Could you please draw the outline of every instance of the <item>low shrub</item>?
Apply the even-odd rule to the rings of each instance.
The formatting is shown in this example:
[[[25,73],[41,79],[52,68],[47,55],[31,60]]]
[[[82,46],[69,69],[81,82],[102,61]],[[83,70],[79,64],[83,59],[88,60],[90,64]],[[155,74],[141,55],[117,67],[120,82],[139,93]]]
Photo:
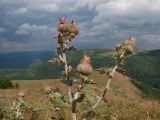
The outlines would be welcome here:
[[[9,88],[13,88],[14,86],[11,81],[10,79],[4,77],[0,77],[0,88],[3,89]]]

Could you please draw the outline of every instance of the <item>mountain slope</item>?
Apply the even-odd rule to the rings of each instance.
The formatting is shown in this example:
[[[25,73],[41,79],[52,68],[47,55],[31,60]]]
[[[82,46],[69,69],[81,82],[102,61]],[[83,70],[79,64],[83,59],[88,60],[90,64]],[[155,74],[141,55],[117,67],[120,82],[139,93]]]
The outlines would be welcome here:
[[[125,97],[132,98],[138,98],[142,95],[141,94],[140,90],[135,87],[130,80],[130,78],[121,74],[117,72],[116,72],[115,76],[114,76],[112,81],[111,84],[111,90],[112,94]],[[100,86],[104,86],[106,84],[108,77],[107,77],[104,75],[99,74],[98,72],[94,71],[93,74],[91,74],[90,78],[94,80],[98,83],[99,83]]]
[[[139,53],[127,59],[125,65],[128,72],[131,78],[136,79],[142,82],[146,82],[146,84],[154,86],[154,88],[160,89],[160,73],[159,75],[160,71],[160,51],[148,51],[150,52],[145,52]]]
[[[156,50],[150,51],[140,50],[142,51],[136,51],[136,53],[135,54],[130,56],[125,60],[124,67],[127,71],[127,75],[131,78],[132,78],[132,82],[138,87],[145,93],[144,96],[158,98],[159,100],[160,96],[160,50]],[[45,79],[58,78],[61,74],[61,72],[63,68],[63,66],[57,65],[51,65],[51,64],[47,62],[52,56],[52,52],[40,52],[37,61],[43,61],[41,62],[36,62],[25,69],[0,69],[0,76],[4,76],[8,77],[12,79]],[[114,54],[113,50],[107,50],[103,49],[105,50],[88,50],[72,52],[73,53],[68,54],[68,58],[69,64],[70,64],[75,68],[80,61],[84,53],[87,53],[91,58],[93,68],[97,69],[101,67],[112,67],[115,63],[113,56]],[[8,66],[12,65],[16,66],[16,64],[20,64],[25,66],[25,64],[22,59],[20,63],[21,57],[17,55],[18,62],[15,60],[9,59]],[[28,56],[27,59],[26,58],[24,53],[24,57],[26,60],[31,59]],[[9,54],[5,55],[11,58],[12,55],[7,55]],[[37,52],[35,56],[35,57],[38,56]]]
[[[133,83],[141,89],[148,96],[156,98],[160,98],[160,50],[154,50],[152,51],[148,51],[140,52],[128,58],[125,63],[125,68],[127,71],[129,76],[133,79]]]
[[[92,120],[108,120],[109,115],[113,115],[117,116],[118,120],[148,120],[146,119],[153,120],[159,120],[159,116],[158,115],[160,111],[158,108],[160,106],[158,102],[154,100],[146,100],[141,97],[141,92],[130,82],[130,78],[124,76],[118,73],[117,72],[111,83],[111,87],[108,94],[105,96],[107,100],[107,102],[102,101],[102,105],[97,109],[95,114],[92,114],[89,119]],[[59,80],[38,80],[40,81],[34,80],[23,80],[19,81],[13,81],[14,83],[18,82],[21,88],[17,89],[0,90],[0,94],[6,98],[6,103],[7,105],[11,105],[14,101],[17,95],[18,91],[24,91],[26,94],[25,100],[27,106],[34,107],[42,109],[42,110],[39,110],[34,113],[37,117],[36,120],[48,120],[50,116],[54,115],[52,110],[47,109],[43,110],[48,102],[48,100],[44,99],[45,95],[44,92],[44,88],[49,85],[53,87],[58,87],[63,94],[67,96],[67,88],[65,84],[64,84]],[[105,76],[101,75],[96,71],[94,71],[88,78],[92,79],[98,83],[99,84],[85,86],[86,98],[88,98],[91,104],[94,104],[96,100],[98,95],[100,95],[102,89],[105,84],[107,79]],[[62,110],[62,114],[65,119],[66,120],[70,120],[70,114],[71,114],[68,109],[64,107]],[[78,106],[80,113],[85,110],[87,106],[85,102],[82,102],[82,104]],[[25,120],[29,120],[30,115],[31,117],[31,113],[29,110],[25,115],[28,119]]]

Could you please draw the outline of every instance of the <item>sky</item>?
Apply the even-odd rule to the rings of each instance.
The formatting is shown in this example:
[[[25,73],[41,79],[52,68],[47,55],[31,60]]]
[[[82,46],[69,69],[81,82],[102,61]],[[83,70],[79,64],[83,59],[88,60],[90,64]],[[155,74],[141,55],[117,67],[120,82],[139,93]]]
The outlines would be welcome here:
[[[131,35],[135,36],[137,40],[137,49],[160,49],[160,0],[0,0],[0,53],[7,52],[32,51],[43,50],[54,50],[56,42],[52,37],[58,33],[56,28],[58,21],[58,17],[68,16],[68,21],[74,20],[78,25],[80,29],[80,32],[73,41],[72,43],[80,49],[94,49],[96,48],[101,49],[108,48],[112,48],[118,43],[129,37]]]

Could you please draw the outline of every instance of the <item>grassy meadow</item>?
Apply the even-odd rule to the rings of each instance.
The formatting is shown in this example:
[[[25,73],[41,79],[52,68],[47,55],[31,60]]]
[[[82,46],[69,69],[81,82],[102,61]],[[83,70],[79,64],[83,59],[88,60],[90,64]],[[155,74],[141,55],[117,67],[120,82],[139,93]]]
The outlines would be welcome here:
[[[142,96],[143,93],[137,88],[133,85],[129,78],[119,73],[116,73],[115,77],[113,79],[109,93],[105,97],[107,98],[107,102],[102,102],[99,108],[94,113],[89,116],[89,120],[107,120],[110,115],[116,116],[118,120],[159,120],[160,118],[160,105],[159,101],[152,99],[144,99]],[[13,84],[18,83],[20,88],[16,89],[8,89],[0,90],[0,94],[5,98],[8,109],[12,104],[16,98],[19,91],[24,91],[25,95],[25,102],[27,107],[29,108],[35,109],[35,111],[31,111],[30,109],[26,112],[25,111],[25,116],[26,120],[31,120],[31,118],[37,120],[50,120],[51,116],[54,116],[54,113],[52,109],[52,106],[45,97],[45,95],[44,90],[47,85],[52,86],[53,88],[57,87],[60,88],[60,92],[67,96],[67,89],[66,85],[59,80],[57,79],[47,79],[43,80],[12,80]],[[95,71],[88,77],[98,83],[96,84],[90,85],[86,85],[85,87],[86,97],[84,101],[81,105],[78,105],[78,113],[80,117],[88,105],[86,103],[90,102],[90,105],[94,104],[104,85],[107,79],[106,76],[100,75],[99,72]],[[65,120],[69,120],[71,119],[69,114],[71,114],[69,111],[70,108],[66,107],[61,107],[62,111],[61,111],[63,116]]]

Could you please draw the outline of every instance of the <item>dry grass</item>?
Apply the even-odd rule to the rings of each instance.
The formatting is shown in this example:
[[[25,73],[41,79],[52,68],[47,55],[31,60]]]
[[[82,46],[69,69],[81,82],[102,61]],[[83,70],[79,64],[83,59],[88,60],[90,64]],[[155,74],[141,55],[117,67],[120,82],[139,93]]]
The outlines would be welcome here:
[[[91,120],[107,120],[109,115],[112,114],[116,116],[117,116],[118,120],[160,120],[160,106],[159,101],[153,100],[146,100],[142,98],[141,97],[141,93],[129,80],[129,78],[122,75],[118,73],[117,72],[111,84],[111,88],[109,93],[106,97],[108,101],[101,106],[99,108],[96,112],[94,116],[94,113],[90,119]],[[26,95],[25,99],[27,106],[39,108],[42,108],[49,104],[47,100],[43,99],[45,95],[44,92],[44,88],[49,85],[49,86],[58,87],[63,94],[67,95],[67,88],[65,84],[58,80],[14,80],[13,83],[19,83],[19,88],[17,89],[12,89],[0,90],[0,95],[5,97],[6,99],[6,103],[10,106],[16,98],[19,91],[23,91],[27,94]],[[106,81],[107,80],[105,76],[97,74],[99,73],[95,71],[94,71],[92,75],[89,76],[90,78],[95,80],[99,84],[97,85],[87,85],[85,90],[87,91],[87,98],[90,99],[91,103],[94,103],[97,95],[99,95],[102,89],[101,85],[102,87]],[[50,117],[54,115],[54,114],[51,109],[46,109],[48,110],[43,110],[37,111],[32,115],[32,112],[28,112],[24,115],[26,116],[26,120],[30,120],[31,119],[29,118],[34,115],[36,118],[36,120],[49,120]],[[70,120],[70,112],[69,108],[63,108],[62,111],[63,117],[64,115],[65,120]],[[81,104],[83,105],[79,105],[79,109],[81,112],[85,109],[87,105],[84,103]]]

